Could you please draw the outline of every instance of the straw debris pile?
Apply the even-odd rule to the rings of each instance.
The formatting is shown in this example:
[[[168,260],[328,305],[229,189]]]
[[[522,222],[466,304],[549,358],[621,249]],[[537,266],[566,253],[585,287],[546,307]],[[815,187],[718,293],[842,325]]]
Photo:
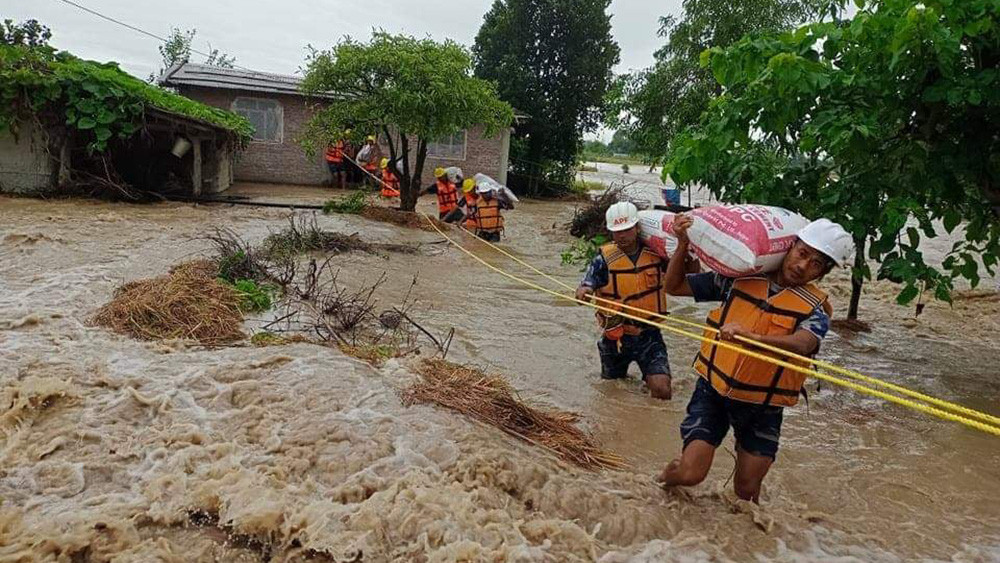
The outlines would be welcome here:
[[[217,280],[217,266],[209,260],[181,263],[166,275],[130,282],[119,288],[111,301],[100,309],[94,319],[94,323],[142,340],[175,339],[192,339],[207,345],[223,344],[245,338],[242,330],[243,316],[239,308],[240,298],[235,290]]]
[[[567,225],[572,236],[579,238],[589,239],[605,233],[605,215],[608,208],[618,202],[627,200],[624,192],[625,188],[624,183],[610,186],[597,197],[592,199],[575,210],[572,218]]]
[[[624,459],[613,453],[602,451],[591,438],[573,424],[580,419],[577,414],[553,409],[540,410],[527,405],[517,396],[516,392],[502,376],[486,374],[482,371],[439,359],[425,359],[417,365],[416,371],[422,379],[402,392],[403,404],[410,405],[418,402],[437,404],[496,427],[513,436],[548,449],[565,459],[585,468],[620,468],[625,466]]]

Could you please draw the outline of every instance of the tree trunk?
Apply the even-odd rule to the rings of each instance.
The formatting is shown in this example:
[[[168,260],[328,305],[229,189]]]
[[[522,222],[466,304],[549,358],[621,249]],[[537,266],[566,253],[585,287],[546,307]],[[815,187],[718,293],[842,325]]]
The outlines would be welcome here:
[[[406,211],[414,211],[421,188],[421,178],[427,151],[427,145],[424,139],[418,138],[417,144],[416,159],[412,172],[411,177],[407,179],[401,187],[401,210]]]
[[[412,210],[413,206],[408,209],[408,202],[412,197],[415,206],[416,195],[412,196],[409,192],[411,172],[409,164],[409,140],[407,134],[402,131],[398,131],[400,142],[400,157],[402,161],[402,171],[400,177],[400,210]]]
[[[856,253],[853,272],[851,281],[852,289],[848,314],[848,320],[857,320],[859,305],[863,283],[863,278],[862,271],[865,265],[865,239],[855,239]]]

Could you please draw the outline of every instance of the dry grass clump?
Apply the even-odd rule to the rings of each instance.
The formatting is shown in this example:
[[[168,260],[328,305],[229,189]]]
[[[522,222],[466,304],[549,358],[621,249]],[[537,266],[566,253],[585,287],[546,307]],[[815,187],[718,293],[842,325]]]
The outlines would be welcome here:
[[[175,267],[166,275],[130,282],[119,288],[111,301],[100,309],[94,319],[95,323],[119,333],[143,340],[172,339],[192,339],[207,345],[224,344],[245,338],[242,330],[243,316],[239,308],[240,298],[237,290],[216,280],[218,268],[212,261],[203,260],[184,263]]]
[[[511,435],[548,449],[565,459],[586,468],[620,468],[626,465],[624,459],[616,454],[601,450],[590,437],[573,424],[580,418],[576,414],[552,409],[543,411],[526,405],[502,376],[487,374],[483,371],[439,359],[425,359],[417,365],[416,371],[423,379],[402,392],[403,402],[408,405],[418,402],[435,403],[496,427]]]
[[[359,215],[369,219],[393,224],[403,227],[435,232],[433,227],[429,225],[422,215],[412,212],[408,212],[393,208],[377,206],[366,206]],[[443,230],[450,229],[448,225],[432,217],[431,221]]]

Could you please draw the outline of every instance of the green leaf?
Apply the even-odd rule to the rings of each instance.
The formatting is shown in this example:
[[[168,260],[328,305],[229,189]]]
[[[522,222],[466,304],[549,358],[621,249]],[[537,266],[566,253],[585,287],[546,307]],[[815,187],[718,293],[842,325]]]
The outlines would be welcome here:
[[[918,296],[919,292],[918,288],[914,284],[909,284],[898,294],[896,300],[899,305],[905,305],[909,303]]]
[[[952,299],[949,287],[943,283],[939,283],[935,289],[935,298],[948,303],[952,303]]]
[[[112,134],[111,130],[106,127],[100,127],[95,130],[95,135],[98,141],[102,143],[106,141],[110,138]]]
[[[117,117],[112,111],[101,110],[98,114],[97,118],[97,122],[102,125],[106,125],[111,123],[115,121]]]
[[[916,228],[910,227],[907,230],[907,234],[910,246],[916,248],[919,244],[920,239],[919,234]]]
[[[959,212],[953,208],[948,208],[945,212],[943,219],[943,225],[947,233],[952,233],[955,228],[961,222],[961,216]]]
[[[92,117],[88,116],[84,116],[79,119],[77,123],[77,128],[83,130],[91,129],[95,127],[97,123]]]

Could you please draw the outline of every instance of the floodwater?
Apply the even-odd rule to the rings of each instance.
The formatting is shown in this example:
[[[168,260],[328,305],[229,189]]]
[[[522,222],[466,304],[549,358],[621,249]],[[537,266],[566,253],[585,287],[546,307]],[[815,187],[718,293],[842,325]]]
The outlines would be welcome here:
[[[387,309],[417,275],[415,318],[437,333],[457,329],[449,359],[507,373],[524,397],[581,413],[586,427],[604,446],[625,456],[632,466],[625,471],[584,471],[488,427],[431,406],[402,407],[396,392],[412,378],[402,361],[376,369],[333,350],[308,344],[264,348],[234,347],[209,350],[179,342],[143,343],[91,326],[88,320],[122,282],[158,274],[209,249],[201,237],[217,226],[230,227],[254,242],[286,224],[287,210],[173,203],[144,205],[0,198],[0,561],[69,560],[116,561],[409,560],[422,561],[802,561],[1000,560],[1000,439],[829,385],[811,389],[810,402],[786,412],[781,451],[765,483],[761,507],[736,500],[730,489],[732,439],[725,441],[707,482],[689,490],[662,491],[651,479],[680,449],[678,426],[695,381],[688,367],[696,344],[667,334],[676,395],[670,403],[649,399],[637,380],[600,381],[592,313],[501,278],[440,241],[434,233],[404,230],[354,217],[319,217],[320,225],[378,242],[420,242],[417,255],[344,255],[342,281],[357,285],[389,273],[379,297]],[[894,304],[891,286],[875,285],[863,297],[863,317],[873,323],[872,333],[830,334],[822,355],[829,360],[983,410],[1000,414],[1000,297],[993,291],[964,292],[953,307],[931,302],[920,317]],[[574,286],[578,268],[559,265],[559,253],[570,241],[562,226],[572,212],[571,203],[527,202],[508,215],[507,249]],[[248,186],[243,196],[318,202],[329,194],[301,188]],[[513,262],[459,235],[488,261],[544,284]],[[841,312],[847,305],[847,277],[838,273],[825,282]],[[680,298],[673,301],[675,314],[700,321],[707,309]]]

